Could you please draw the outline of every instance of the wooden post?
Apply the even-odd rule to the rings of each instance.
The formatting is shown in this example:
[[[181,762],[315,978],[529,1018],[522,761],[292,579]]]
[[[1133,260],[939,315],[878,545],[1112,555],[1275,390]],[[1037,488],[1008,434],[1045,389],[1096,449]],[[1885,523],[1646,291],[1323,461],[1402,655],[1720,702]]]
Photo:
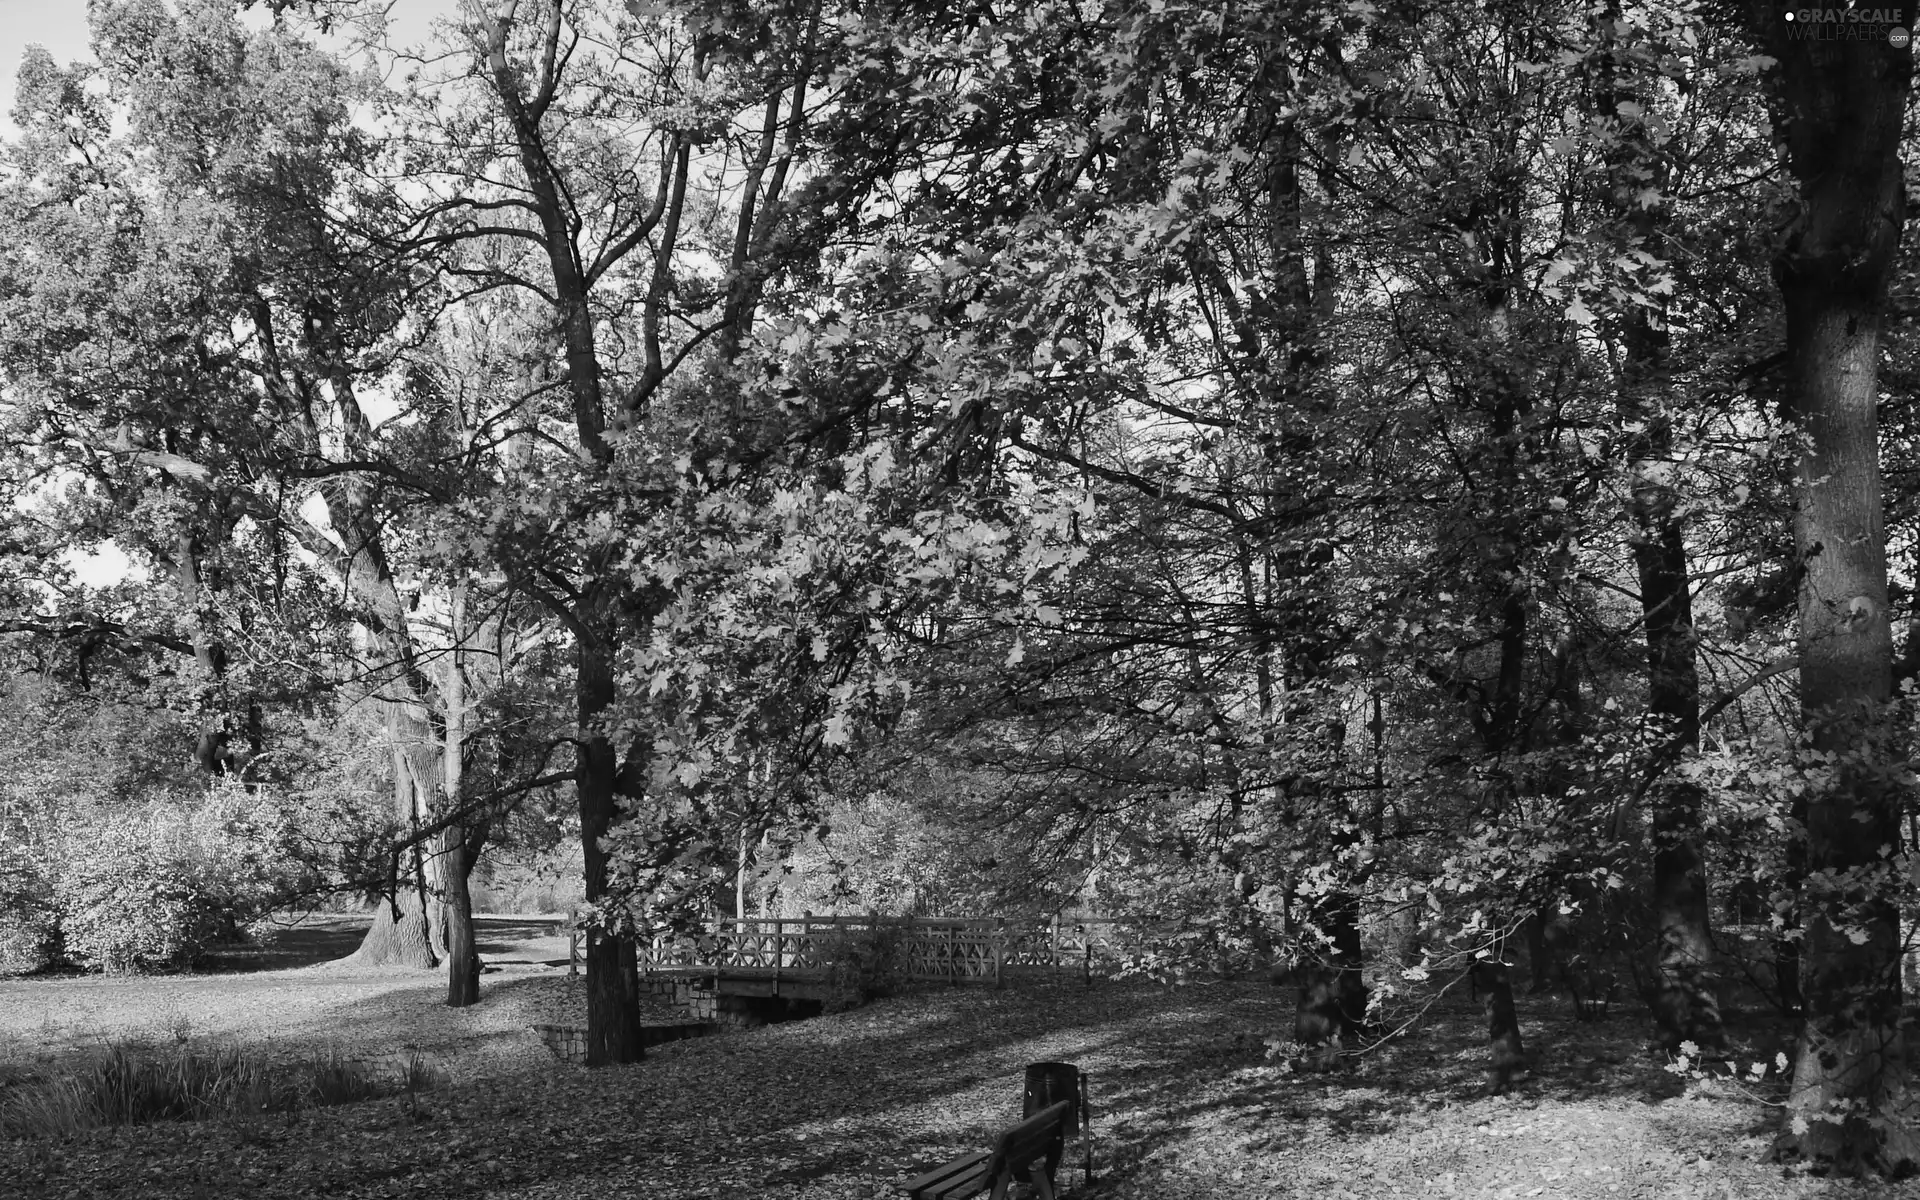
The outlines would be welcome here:
[[[774,990],[778,994],[785,954],[784,943],[784,919],[775,917],[773,921],[773,927]]]
[[[1083,985],[1090,987],[1091,981],[1092,931],[1082,926],[1085,935],[1083,939],[1084,948],[1083,965]]]
[[[1004,917],[996,917],[992,941],[992,979],[993,985],[997,990],[1003,986],[1002,971],[1004,952]]]
[[[738,834],[736,876],[735,883],[736,919],[744,922],[747,915],[747,868],[748,858],[746,828],[743,822]]]
[[[1050,923],[1050,966],[1057,971],[1060,967],[1060,945],[1059,941],[1060,919],[1058,912],[1052,915]]]

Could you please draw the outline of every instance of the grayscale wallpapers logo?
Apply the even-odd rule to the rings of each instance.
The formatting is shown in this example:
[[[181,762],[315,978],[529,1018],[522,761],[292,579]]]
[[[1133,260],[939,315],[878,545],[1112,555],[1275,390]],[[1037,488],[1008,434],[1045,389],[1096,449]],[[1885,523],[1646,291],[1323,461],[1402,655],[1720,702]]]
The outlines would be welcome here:
[[[1904,16],[1902,9],[1894,7],[1808,7],[1787,9],[1782,15],[1787,27],[1787,35],[1790,40],[1851,41],[1886,41],[1896,48],[1906,49],[1911,41],[1910,31],[1902,23]]]

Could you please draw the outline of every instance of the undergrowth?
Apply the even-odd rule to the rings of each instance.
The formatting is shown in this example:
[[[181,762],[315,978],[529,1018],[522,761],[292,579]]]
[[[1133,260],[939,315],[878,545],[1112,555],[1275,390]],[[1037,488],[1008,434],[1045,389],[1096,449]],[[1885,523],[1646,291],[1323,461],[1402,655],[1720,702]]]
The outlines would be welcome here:
[[[439,1071],[416,1052],[390,1064],[346,1057],[338,1048],[313,1052],[292,1061],[274,1061],[262,1049],[235,1044],[195,1044],[181,1038],[167,1047],[144,1041],[115,1041],[81,1060],[38,1067],[0,1062],[0,1139],[60,1138],[93,1127],[285,1113],[431,1089],[441,1081]]]

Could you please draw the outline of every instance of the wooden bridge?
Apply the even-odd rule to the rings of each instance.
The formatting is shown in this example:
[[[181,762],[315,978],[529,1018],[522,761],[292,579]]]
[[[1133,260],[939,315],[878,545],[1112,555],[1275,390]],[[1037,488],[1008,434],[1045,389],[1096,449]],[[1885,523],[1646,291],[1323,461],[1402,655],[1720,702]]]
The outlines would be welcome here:
[[[695,933],[655,935],[638,946],[638,965],[642,974],[664,984],[668,980],[699,981],[720,995],[821,998],[866,970],[920,982],[1000,986],[1013,979],[1092,974],[1096,964],[1115,944],[1115,922],[1109,918],[1077,918],[1040,921],[953,917],[807,916],[795,918],[713,919]]]

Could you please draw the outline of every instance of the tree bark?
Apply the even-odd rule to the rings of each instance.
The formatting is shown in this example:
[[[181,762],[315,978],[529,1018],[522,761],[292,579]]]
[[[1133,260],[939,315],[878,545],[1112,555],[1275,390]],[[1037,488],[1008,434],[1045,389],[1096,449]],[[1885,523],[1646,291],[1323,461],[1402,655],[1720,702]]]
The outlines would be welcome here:
[[[468,1007],[479,1002],[480,962],[475,942],[470,884],[470,876],[488,831],[486,818],[482,817],[447,827],[439,836],[439,860],[443,885],[448,975],[448,1006]],[[448,812],[457,811],[465,801],[464,780],[467,704],[464,650],[466,636],[466,585],[457,582],[451,590],[449,612],[449,648],[445,681],[441,685],[444,716],[441,801]]]
[[[1474,994],[1480,998],[1488,1021],[1491,1087],[1496,1094],[1506,1090],[1526,1067],[1526,1058],[1511,987],[1509,964],[1482,960],[1473,964],[1469,971],[1470,985]]]
[[[470,888],[469,884],[472,867],[477,856],[457,830],[450,830],[442,856],[447,861],[446,878],[448,992],[447,1004],[452,1007],[467,1007],[478,1003],[480,998],[479,979],[481,965],[475,941]]]
[[[427,922],[418,892],[409,888],[381,902],[359,947],[343,961],[354,965],[401,966],[431,969],[436,961],[429,939]]]
[[[1783,234],[1773,267],[1786,316],[1788,388],[1802,447],[1796,482],[1795,547],[1802,573],[1799,592],[1801,717],[1827,776],[1809,798],[1806,824],[1808,877],[1802,893],[1804,1022],[1777,1152],[1822,1160],[1847,1173],[1905,1173],[1920,1164],[1901,1026],[1900,943],[1891,855],[1901,842],[1891,712],[1893,663],[1877,421],[1880,336],[1887,289],[1905,218],[1900,139],[1913,66],[1909,50],[1882,39],[1847,41],[1796,38],[1777,5],[1755,3],[1749,18],[1777,61],[1774,125],[1785,142],[1799,206]],[[1911,3],[1901,24],[1912,27]]]
[[[619,766],[612,742],[594,727],[615,701],[613,649],[603,641],[583,639],[578,649],[577,706],[583,742],[578,752],[577,794],[585,868],[585,895],[590,904],[609,898],[609,856],[601,841],[616,819]],[[589,931],[586,948],[588,1039],[586,1065],[592,1066],[637,1062],[644,1056],[637,1003],[637,982],[629,979],[636,969],[630,934],[598,926]]]

